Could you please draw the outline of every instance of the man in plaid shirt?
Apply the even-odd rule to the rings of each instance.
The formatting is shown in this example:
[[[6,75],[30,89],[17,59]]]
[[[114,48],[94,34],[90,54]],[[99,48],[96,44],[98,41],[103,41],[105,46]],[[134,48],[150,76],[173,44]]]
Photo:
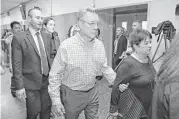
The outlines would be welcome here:
[[[80,11],[78,15],[78,23],[80,30],[76,35],[67,39],[63,41],[59,48],[56,56],[53,63],[49,76],[49,85],[48,89],[52,102],[52,112],[58,116],[65,116],[65,119],[78,119],[79,114],[84,110],[85,116],[86,119],[98,119],[98,110],[99,104],[98,93],[98,89],[96,85],[96,77],[101,70],[104,76],[109,82],[112,85],[115,78],[116,74],[112,69],[112,68],[107,65],[107,60],[106,56],[105,49],[102,42],[96,38],[96,33],[99,26],[99,19],[98,15],[96,11],[91,9],[86,9]]]

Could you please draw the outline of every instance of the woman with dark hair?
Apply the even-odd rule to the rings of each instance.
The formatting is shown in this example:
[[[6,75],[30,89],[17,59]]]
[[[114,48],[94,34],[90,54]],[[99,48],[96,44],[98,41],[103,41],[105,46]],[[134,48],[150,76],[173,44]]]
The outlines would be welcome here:
[[[153,86],[154,86],[154,81],[156,72],[151,61],[149,57],[149,55],[151,52],[151,41],[150,34],[147,30],[137,29],[130,34],[129,39],[130,46],[132,47],[133,51],[131,55],[126,57],[127,58],[122,59],[121,63],[117,66],[117,75],[112,88],[110,107],[110,118],[113,118],[118,113],[122,114],[122,119],[147,119],[148,113],[149,108],[151,103]]]
[[[49,18],[44,19],[43,23],[45,32],[48,33],[51,38],[52,42],[51,40],[51,49],[52,47],[51,52],[51,57],[53,60],[57,52],[58,48],[60,45],[60,40],[58,36],[58,33],[54,30],[55,28],[55,22],[51,17],[47,17]]]
[[[174,40],[173,40],[169,49],[166,53],[162,64],[156,78],[156,84],[153,96],[152,105],[152,107],[149,113],[149,118],[147,119],[179,119],[179,112],[178,114],[179,108],[179,34],[177,34],[177,35]]]

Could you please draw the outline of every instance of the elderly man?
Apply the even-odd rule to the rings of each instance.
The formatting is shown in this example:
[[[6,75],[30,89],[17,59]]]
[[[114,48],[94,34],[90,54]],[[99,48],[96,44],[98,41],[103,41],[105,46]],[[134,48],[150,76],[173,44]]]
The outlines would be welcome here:
[[[49,75],[49,88],[48,86],[50,96],[52,101],[52,111],[58,116],[64,115],[66,119],[78,119],[79,114],[84,110],[85,116],[86,119],[98,119],[98,110],[99,104],[98,93],[98,89],[96,83],[96,77],[98,72],[101,71],[111,84],[112,84],[117,74],[112,70],[112,68],[107,65],[107,60],[105,50],[103,44],[100,40],[96,39],[96,34],[99,24],[99,18],[97,12],[93,10],[89,9],[85,9],[80,11],[78,15],[78,24],[81,31],[74,36],[69,38],[62,42],[61,46],[59,48],[56,56],[52,65],[52,68]]]
[[[48,93],[48,75],[50,68],[51,61],[52,61],[50,57],[50,39],[48,39],[48,35],[42,32],[41,33],[42,23],[42,18],[43,20],[41,8],[37,7],[34,7],[28,11],[28,15],[29,29],[24,32],[17,34],[13,37],[12,44],[12,64],[14,81],[16,85],[16,96],[21,100],[22,100],[26,99],[27,115],[27,119],[37,119],[38,115],[39,113],[40,115],[40,119],[50,119],[51,103],[50,97]]]

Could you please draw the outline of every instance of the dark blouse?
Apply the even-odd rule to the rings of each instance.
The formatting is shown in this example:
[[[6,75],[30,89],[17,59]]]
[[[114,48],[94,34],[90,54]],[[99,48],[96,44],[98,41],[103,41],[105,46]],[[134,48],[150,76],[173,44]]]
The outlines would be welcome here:
[[[119,84],[123,84],[129,83],[129,87],[128,87],[132,92],[136,98],[132,98],[129,100],[132,101],[134,103],[136,102],[134,100],[138,99],[141,103],[143,108],[143,110],[147,115],[151,101],[152,97],[152,93],[154,82],[156,72],[150,60],[149,59],[149,63],[142,63],[137,60],[131,56],[128,56],[127,58],[123,60],[121,64],[117,70],[117,74],[112,91],[111,96],[111,103],[110,112],[113,113],[117,111],[119,107],[120,97],[121,94],[125,92],[126,93],[125,91],[121,93],[119,90]],[[131,106],[135,104],[133,104],[130,102],[131,104],[130,108],[136,108],[135,106]],[[133,112],[129,112],[127,113],[131,113]]]

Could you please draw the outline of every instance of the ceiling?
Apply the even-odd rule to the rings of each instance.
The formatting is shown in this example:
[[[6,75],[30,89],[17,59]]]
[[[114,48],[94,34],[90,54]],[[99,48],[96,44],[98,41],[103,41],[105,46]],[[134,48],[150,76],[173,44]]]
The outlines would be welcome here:
[[[32,0],[1,0],[1,14],[5,13],[14,8],[17,7],[22,3],[26,3]]]

